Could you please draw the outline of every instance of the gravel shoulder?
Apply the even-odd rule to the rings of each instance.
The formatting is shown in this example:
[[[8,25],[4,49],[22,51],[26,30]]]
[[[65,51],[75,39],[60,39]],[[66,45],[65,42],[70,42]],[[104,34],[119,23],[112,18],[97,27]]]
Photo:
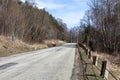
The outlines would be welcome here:
[[[75,58],[74,62],[74,66],[71,78],[71,80],[84,80],[83,73],[83,68],[82,61],[80,57],[80,55],[78,51],[78,49],[76,49]]]

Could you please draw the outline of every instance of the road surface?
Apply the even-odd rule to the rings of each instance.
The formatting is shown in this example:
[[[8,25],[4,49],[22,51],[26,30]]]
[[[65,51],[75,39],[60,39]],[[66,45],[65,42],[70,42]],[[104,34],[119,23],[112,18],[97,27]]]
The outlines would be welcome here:
[[[67,44],[57,47],[46,49],[39,50],[37,51],[29,52],[21,54],[13,55],[14,56],[4,57],[0,58],[0,80],[70,80],[72,73],[73,66],[74,62],[75,52],[75,43],[67,43]]]

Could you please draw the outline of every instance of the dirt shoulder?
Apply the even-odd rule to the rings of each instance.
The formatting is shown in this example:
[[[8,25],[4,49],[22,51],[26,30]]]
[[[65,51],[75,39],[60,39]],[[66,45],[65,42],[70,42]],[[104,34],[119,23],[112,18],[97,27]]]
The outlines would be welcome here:
[[[82,61],[80,57],[80,55],[78,51],[78,49],[76,49],[75,58],[74,62],[74,66],[71,78],[71,80],[84,80],[83,73],[83,68]]]

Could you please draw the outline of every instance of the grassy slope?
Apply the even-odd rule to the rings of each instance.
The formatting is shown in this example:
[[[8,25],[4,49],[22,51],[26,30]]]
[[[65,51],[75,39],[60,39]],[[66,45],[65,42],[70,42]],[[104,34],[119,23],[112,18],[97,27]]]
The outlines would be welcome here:
[[[66,43],[65,42],[58,40],[46,40],[43,42],[39,44],[35,44],[31,45],[21,41],[17,39],[17,40],[13,42],[12,40],[11,42],[11,37],[8,37],[0,36],[0,57],[8,56],[20,53],[25,52],[32,51],[45,48],[51,47],[52,45],[53,44],[58,45]]]
[[[93,55],[97,55],[99,57],[99,61],[104,60],[106,59],[110,61],[110,65],[109,68],[110,66],[110,70],[118,79],[119,80],[120,80],[120,55],[116,56],[109,55],[104,53],[100,53],[98,54],[97,52],[93,52]],[[112,77],[111,78],[111,80],[114,80]],[[108,75],[110,76],[112,75]]]

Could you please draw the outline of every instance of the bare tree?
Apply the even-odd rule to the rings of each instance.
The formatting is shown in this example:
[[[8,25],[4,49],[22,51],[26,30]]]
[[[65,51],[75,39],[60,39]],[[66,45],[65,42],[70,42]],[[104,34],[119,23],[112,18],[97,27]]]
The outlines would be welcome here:
[[[96,32],[97,35],[93,35],[97,37],[94,37],[96,41],[99,46],[104,46],[102,47],[100,48],[104,51],[108,51],[106,52],[111,53],[119,51],[118,48],[120,42],[118,41],[120,32],[120,24],[119,26],[120,21],[119,21],[120,16],[119,16],[120,14],[118,9],[120,1],[116,1],[118,2],[111,0],[91,0],[91,3],[89,5],[91,9],[90,12],[91,12],[91,16],[92,26],[94,26],[95,27],[97,31]]]

